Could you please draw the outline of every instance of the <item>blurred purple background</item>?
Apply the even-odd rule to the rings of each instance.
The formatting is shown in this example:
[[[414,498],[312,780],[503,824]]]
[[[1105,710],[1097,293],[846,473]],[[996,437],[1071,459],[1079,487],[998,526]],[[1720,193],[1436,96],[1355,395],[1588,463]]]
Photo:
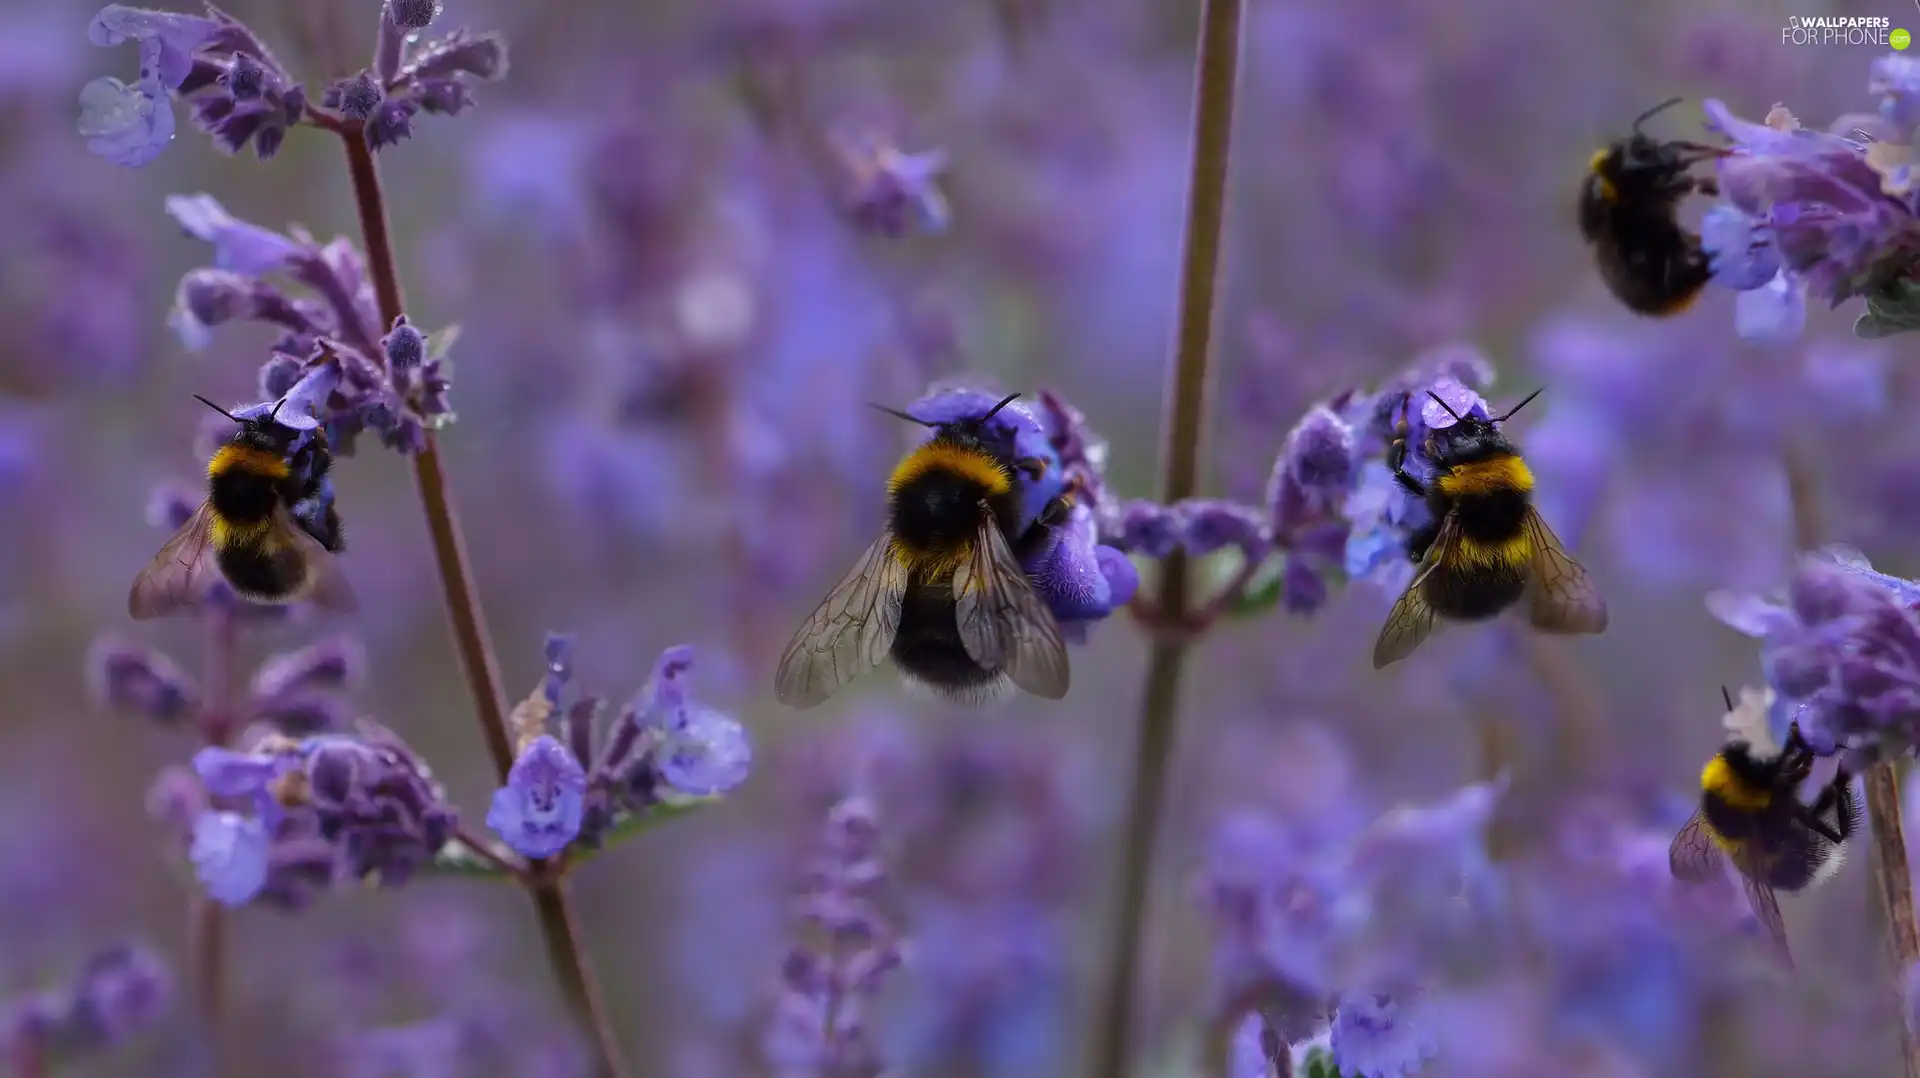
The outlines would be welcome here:
[[[874,788],[913,964],[887,983],[875,1032],[902,1074],[1052,1077],[1078,1059],[1140,691],[1142,635],[1117,617],[1077,653],[1073,695],[966,715],[909,700],[885,672],[804,717],[774,707],[770,672],[785,637],[876,532],[883,476],[910,434],[861,402],[903,403],[956,375],[1069,398],[1114,445],[1109,481],[1129,496],[1151,496],[1182,219],[1197,5],[1125,0],[690,0],[552,5],[450,0],[438,26],[502,30],[512,40],[512,72],[460,118],[420,117],[412,139],[380,155],[411,316],[430,332],[457,322],[455,424],[441,440],[510,691],[536,683],[543,630],[577,631],[581,683],[624,695],[671,643],[701,648],[703,696],[740,714],[758,741],[755,777],[730,801],[598,859],[574,878],[594,962],[641,1075],[691,1078],[756,1073],[749,1033],[779,966],[782,910],[830,797],[853,783]],[[1495,404],[1547,389],[1513,424],[1534,462],[1548,516],[1609,596],[1611,632],[1539,652],[1458,630],[1383,675],[1365,657],[1393,596],[1363,582],[1308,619],[1276,613],[1217,632],[1193,659],[1155,901],[1142,1058],[1176,1051],[1208,990],[1208,926],[1190,894],[1214,822],[1233,809],[1376,811],[1486,777],[1485,729],[1507,730],[1503,759],[1532,790],[1593,785],[1670,831],[1719,737],[1717,688],[1759,683],[1753,645],[1706,614],[1706,591],[1774,586],[1791,550],[1781,432],[1809,446],[1831,531],[1895,574],[1920,573],[1920,483],[1904,344],[1853,341],[1850,312],[1813,311],[1804,341],[1764,347],[1735,339],[1728,292],[1670,323],[1638,322],[1607,301],[1573,230],[1571,204],[1588,153],[1657,99],[1716,96],[1755,119],[1780,100],[1813,123],[1874,106],[1864,86],[1874,47],[1781,45],[1788,14],[1920,15],[1896,0],[1812,8],[1699,0],[1662,4],[1257,0],[1251,3],[1233,161],[1210,469],[1212,492],[1255,500],[1287,431],[1314,400],[1392,375],[1425,349],[1466,340],[1496,361]],[[0,13],[0,642],[0,996],[61,976],[103,945],[140,937],[178,964],[190,884],[145,804],[151,776],[188,746],[89,700],[83,661],[102,633],[160,646],[191,667],[202,644],[191,622],[128,623],[124,589],[162,539],[142,518],[156,483],[195,477],[200,395],[249,401],[270,335],[246,326],[189,353],[166,327],[176,281],[208,256],[161,211],[166,195],[207,191],[244,220],[359,238],[337,141],[302,129],[272,162],[224,158],[190,127],[149,167],[124,170],[89,154],[73,129],[78,87],[129,62],[85,41],[92,6],[35,0]],[[455,881],[332,895],[302,915],[243,910],[231,943],[242,1073],[357,1074],[334,1047],[407,1040],[372,1029],[432,1022],[434,1074],[564,1074],[565,1028],[524,899],[505,886]],[[1519,986],[1484,988],[1447,1021],[1491,1043],[1538,1019],[1523,1050],[1441,1054],[1431,1075],[1887,1073],[1894,1057],[1863,852],[1827,890],[1786,904],[1805,983],[1727,997],[1667,1052],[1618,1030],[1555,1061],[1558,1030]],[[371,668],[357,704],[427,755],[475,828],[494,782],[453,653],[416,496],[403,461],[370,446],[335,470]],[[823,148],[869,134],[907,151],[944,150],[950,227],[891,236],[848,207],[851,178]],[[376,3],[231,3],[313,87],[367,63]],[[158,1032],[73,1073],[198,1073],[179,1010]],[[248,634],[248,662],[316,637],[298,620]],[[1657,128],[1699,138],[1692,105]]]

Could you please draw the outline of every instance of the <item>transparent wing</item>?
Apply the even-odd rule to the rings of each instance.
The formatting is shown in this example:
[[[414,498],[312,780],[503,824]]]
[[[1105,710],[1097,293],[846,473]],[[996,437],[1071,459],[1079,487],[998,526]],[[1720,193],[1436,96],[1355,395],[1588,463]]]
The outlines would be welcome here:
[[[130,616],[137,620],[145,620],[169,614],[197,605],[213,585],[221,579],[215,559],[209,555],[213,516],[210,504],[202,503],[182,526],[162,547],[135,579],[129,594],[128,607]]]
[[[1448,559],[1458,531],[1456,518],[1449,514],[1426,552],[1419,572],[1394,605],[1377,639],[1373,655],[1373,666],[1377,670],[1406,658],[1430,635],[1437,622],[1437,615],[1425,598],[1423,587],[1434,571]]]
[[[1045,699],[1063,699],[1071,685],[1067,650],[1054,614],[1037,594],[1006,541],[992,513],[984,511],[971,551],[958,567],[953,578],[958,632],[969,656],[984,667],[1003,670],[1019,688]]]
[[[1689,883],[1704,883],[1716,877],[1721,871],[1721,855],[1704,816],[1696,811],[1675,836],[1669,850],[1670,872],[1674,878]]]
[[[775,679],[775,697],[793,709],[808,709],[825,701],[854,677],[871,670],[885,659],[899,629],[902,603],[908,584],[908,569],[893,555],[891,534],[883,532],[795,634],[782,656]]]
[[[1748,844],[1737,861],[1750,905],[1777,956],[1787,969],[1793,970],[1794,964],[1787,938],[1783,916],[1773,888],[1766,883],[1766,865],[1754,846]]]
[[[1557,538],[1537,511],[1530,509],[1524,522],[1530,538],[1533,557],[1528,588],[1529,616],[1531,624],[1540,631],[1564,634],[1590,634],[1603,632],[1609,622],[1606,605],[1583,568],[1567,554]]]
[[[275,509],[274,522],[280,541],[291,545],[297,552],[304,571],[302,584],[286,601],[306,601],[322,609],[338,613],[350,613],[357,609],[357,600],[337,558],[297,522],[284,504]]]

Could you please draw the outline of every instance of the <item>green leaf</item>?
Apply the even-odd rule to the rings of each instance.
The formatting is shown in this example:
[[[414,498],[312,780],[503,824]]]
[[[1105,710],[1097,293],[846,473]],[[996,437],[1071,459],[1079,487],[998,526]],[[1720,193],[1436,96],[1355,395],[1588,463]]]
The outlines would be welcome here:
[[[573,863],[577,865],[600,856],[618,845],[659,827],[678,820],[708,806],[720,803],[724,799],[717,797],[691,798],[658,804],[643,813],[627,816],[617,822],[604,838],[599,849],[577,849],[573,855]]]
[[[1274,556],[1269,558],[1253,575],[1242,592],[1228,607],[1229,616],[1237,618],[1254,616],[1265,613],[1278,605],[1284,593],[1285,556]]]
[[[1340,1078],[1340,1073],[1329,1054],[1324,1048],[1316,1047],[1310,1050],[1300,1071],[1303,1078]]]
[[[1858,317],[1853,327],[1854,336],[1864,339],[1880,339],[1920,329],[1920,281],[1903,277],[1866,295],[1866,313]]]

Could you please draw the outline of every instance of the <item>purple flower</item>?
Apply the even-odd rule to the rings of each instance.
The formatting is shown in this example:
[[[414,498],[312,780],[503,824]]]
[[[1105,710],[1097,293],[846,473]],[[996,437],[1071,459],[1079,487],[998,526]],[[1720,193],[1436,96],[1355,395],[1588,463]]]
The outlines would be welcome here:
[[[86,138],[88,150],[122,167],[141,167],[155,159],[174,138],[176,121],[163,89],[154,78],[144,78],[133,86],[103,75],[83,86],[79,99],[81,111],[77,124],[78,133]]]
[[[1417,1014],[1409,1011],[1406,997],[1368,992],[1346,992],[1341,995],[1334,1017],[1329,1048],[1334,1062],[1342,1074],[1358,1078],[1409,1078],[1439,1053],[1432,1031],[1420,1024]]]
[[[580,833],[587,780],[585,770],[569,749],[551,736],[540,736],[525,748],[513,764],[505,786],[494,792],[486,822],[512,849],[531,859],[552,857],[564,850]]]
[[[1879,115],[1899,132],[1910,133],[1920,126],[1920,61],[1899,52],[1876,59],[1870,66],[1868,93],[1880,98]]]
[[[313,256],[312,247],[281,234],[234,218],[209,194],[168,196],[165,209],[187,233],[212,245],[216,268],[243,277],[257,277],[288,270]]]
[[[1275,533],[1290,533],[1295,527],[1320,520],[1334,512],[1354,486],[1359,465],[1355,430],[1332,409],[1322,405],[1311,408],[1289,433],[1272,470],[1266,491],[1266,502]]]
[[[169,726],[179,724],[197,711],[199,689],[195,680],[164,653],[106,638],[96,642],[87,659],[88,681],[95,699],[107,706]]]
[[[683,797],[716,797],[730,792],[744,782],[752,766],[752,744],[743,726],[734,718],[693,700],[689,687],[694,649],[685,646],[666,649],[659,658],[653,675],[635,706],[642,721],[655,731],[651,760],[654,771],[672,792]]]
[[[1182,535],[1182,546],[1190,557],[1203,557],[1228,547],[1237,550],[1250,560],[1257,561],[1265,557],[1272,545],[1264,514],[1252,507],[1214,499],[1190,499],[1173,507]]]
[[[145,946],[122,944],[101,951],[88,959],[70,979],[48,990],[10,1000],[0,1000],[0,1058],[57,1059],[62,1063],[76,1063],[81,1056],[121,1044],[155,1026],[172,1004],[173,983],[165,964]]]
[[[160,11],[142,10],[115,4],[102,8],[88,25],[88,39],[97,46],[115,46],[131,42],[139,42],[143,66],[168,89],[179,88],[192,71],[196,54],[213,43],[223,28],[216,19]]]
[[[265,887],[269,875],[272,841],[266,822],[260,817],[222,811],[211,811],[200,814],[193,822],[189,857],[196,875],[209,897],[227,906],[239,906],[251,902]]]
[[[839,136],[834,143],[845,174],[847,210],[859,225],[891,239],[911,234],[934,235],[945,231],[950,221],[949,205],[934,181],[947,168],[947,154],[939,149],[909,154],[872,133]]]
[[[1719,181],[1726,205],[1711,211],[1703,243],[1710,243],[1721,283],[1747,291],[1768,290],[1737,311],[1743,335],[1774,338],[1798,332],[1804,295],[1836,305],[1856,295],[1896,304],[1920,250],[1912,185],[1904,180],[1905,161],[1895,162],[1881,146],[1804,129],[1780,107],[1763,125],[1737,119],[1719,100],[1704,102],[1711,126],[1732,140],[1736,152],[1718,162]],[[1900,65],[1912,62],[1896,57],[1893,64],[1874,67],[1873,91],[1885,95],[1899,82]],[[1748,219],[1743,252],[1741,231],[1728,211]],[[1778,263],[1779,273],[1761,276],[1766,263]]]
[[[384,99],[384,87],[369,71],[362,71],[328,88],[323,98],[323,105],[338,109],[345,118],[356,120],[367,120]]]
[[[1157,560],[1166,557],[1180,547],[1183,538],[1180,518],[1173,509],[1148,500],[1128,501],[1119,511],[1112,545],[1117,549]]]
[[[1856,552],[1842,548],[1804,555],[1790,580],[1784,605],[1755,597],[1718,593],[1709,597],[1709,609],[1732,627],[1762,638],[1761,663],[1767,680],[1815,750],[1827,755],[1840,747],[1885,752],[1907,751],[1920,737],[1920,617],[1913,604],[1919,585],[1875,572]],[[1773,733],[1784,740],[1783,729]]]
[[[883,1067],[869,1014],[883,987],[904,961],[898,935],[879,904],[888,881],[886,869],[878,854],[879,832],[871,803],[855,796],[836,805],[829,814],[820,855],[805,873],[805,884],[797,902],[796,941],[780,967],[780,986],[760,1042],[766,1062],[780,1075],[825,1077],[882,1073]]]
[[[442,10],[441,0],[386,0],[386,14],[400,28],[414,31],[426,29],[437,19]]]

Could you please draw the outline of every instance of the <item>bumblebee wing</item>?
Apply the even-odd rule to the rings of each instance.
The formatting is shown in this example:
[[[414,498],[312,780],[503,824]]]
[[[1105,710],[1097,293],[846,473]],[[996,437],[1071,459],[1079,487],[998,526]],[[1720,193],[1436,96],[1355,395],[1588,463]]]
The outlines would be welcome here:
[[[197,604],[221,578],[215,558],[209,556],[213,515],[210,503],[202,503],[137,576],[130,590],[128,608],[130,616],[139,621],[166,615]]]
[[[1037,593],[1004,538],[993,513],[983,510],[971,551],[956,570],[953,581],[957,629],[968,655],[981,666],[1004,671],[1019,688],[1045,699],[1063,699],[1070,686],[1069,660],[1056,618]]]
[[[794,636],[782,656],[775,679],[775,698],[793,709],[809,709],[825,701],[847,682],[878,665],[887,656],[900,626],[902,604],[908,584],[907,566],[893,555],[891,534],[883,532],[867,549],[853,568],[819,605]]]
[[[1788,970],[1793,970],[1794,964],[1787,938],[1783,917],[1774,889],[1765,882],[1767,865],[1753,844],[1747,844],[1739,861],[1740,872],[1752,910],[1765,932],[1774,951]]]
[[[1424,595],[1424,586],[1435,571],[1447,561],[1458,533],[1457,518],[1449,513],[1425,554],[1420,571],[1399,598],[1390,613],[1377,639],[1373,655],[1373,665],[1376,670],[1406,658],[1430,635],[1438,617]]]
[[[1721,870],[1721,857],[1710,828],[1703,815],[1697,810],[1674,837],[1669,850],[1670,872],[1674,878],[1689,883],[1702,883],[1713,879]]]
[[[1529,508],[1525,524],[1531,543],[1532,556],[1528,594],[1530,623],[1543,632],[1566,634],[1590,634],[1603,632],[1609,622],[1606,605],[1583,568],[1567,554],[1555,535],[1536,510]]]
[[[291,545],[304,569],[303,583],[291,598],[309,602],[319,608],[337,613],[351,613],[357,609],[357,599],[339,562],[325,546],[299,524],[284,504],[276,508],[273,519],[279,541]]]

